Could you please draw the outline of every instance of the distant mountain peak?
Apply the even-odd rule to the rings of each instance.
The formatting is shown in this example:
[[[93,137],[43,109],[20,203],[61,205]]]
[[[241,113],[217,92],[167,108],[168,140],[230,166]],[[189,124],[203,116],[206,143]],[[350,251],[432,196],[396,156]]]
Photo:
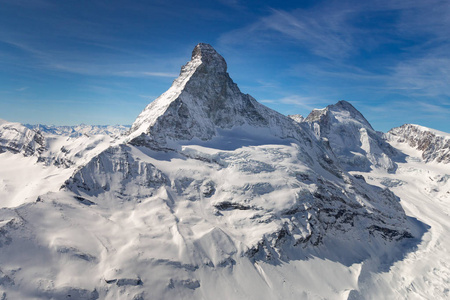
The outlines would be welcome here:
[[[386,136],[392,141],[396,141],[398,143],[405,143],[414,148],[422,152],[422,157],[425,162],[429,162],[434,161],[446,164],[450,163],[450,134],[422,126],[411,124],[405,124],[399,127],[391,129]]]
[[[363,115],[347,101],[342,100],[334,104],[322,109],[316,109],[311,112],[305,120],[311,127],[316,136],[322,138],[326,138],[332,150],[344,167],[349,170],[369,171],[371,167],[384,169],[392,173],[396,168],[396,164],[390,159],[398,154],[372,127]]]
[[[307,122],[314,122],[331,118],[342,118],[337,121],[341,121],[344,119],[349,120],[353,120],[362,124],[365,128],[373,131],[374,130],[371,125],[366,119],[353,105],[348,102],[344,100],[339,100],[335,105],[329,105],[323,109],[315,109],[309,114],[305,120]],[[328,121],[332,124],[331,120]]]

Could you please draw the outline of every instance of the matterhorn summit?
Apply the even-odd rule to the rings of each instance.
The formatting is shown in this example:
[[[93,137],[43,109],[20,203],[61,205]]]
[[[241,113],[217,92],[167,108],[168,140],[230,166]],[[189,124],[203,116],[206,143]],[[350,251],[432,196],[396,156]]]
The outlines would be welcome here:
[[[292,121],[286,117],[258,103],[254,98],[247,94],[243,94],[227,73],[227,65],[223,57],[209,44],[200,43],[193,50],[191,59],[181,70],[179,77],[175,79],[170,89],[148,105],[138,117],[131,128],[130,139],[134,139],[133,143],[145,144],[157,142],[165,143],[169,140],[189,140],[196,138],[203,140],[209,140],[220,134],[220,130],[238,129],[242,132],[250,131],[254,134],[263,129],[262,135],[270,134],[281,137],[294,137],[298,135]]]

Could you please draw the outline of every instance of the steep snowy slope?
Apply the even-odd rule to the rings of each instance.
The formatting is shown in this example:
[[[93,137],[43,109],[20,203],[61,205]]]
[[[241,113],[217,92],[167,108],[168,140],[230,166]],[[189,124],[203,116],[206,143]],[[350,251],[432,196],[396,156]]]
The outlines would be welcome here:
[[[260,104],[249,95],[242,94],[226,72],[226,61],[208,44],[199,44],[194,49],[191,61],[186,64],[170,89],[152,103],[139,115],[124,143],[111,146],[78,168],[59,191],[42,195],[34,202],[12,209],[0,209],[0,278],[5,297],[16,299],[38,298],[105,299],[240,299],[345,299],[359,294],[359,282],[369,274],[386,271],[417,244],[425,229],[422,224],[406,216],[396,196],[386,188],[370,185],[360,176],[355,177],[343,170],[332,149],[318,139],[305,122],[299,123]],[[350,121],[347,109],[336,115],[347,125]],[[361,125],[351,125],[360,132]],[[364,120],[357,118],[355,122],[361,124]]]
[[[361,293],[367,299],[448,299],[450,295],[450,259],[448,249],[450,249],[450,164],[442,162],[429,161],[426,157],[422,157],[422,151],[411,147],[408,143],[391,141],[392,145],[407,155],[406,162],[398,162],[398,168],[394,174],[388,174],[379,170],[374,170],[369,173],[356,173],[365,177],[368,182],[383,187],[389,187],[401,200],[401,204],[408,216],[412,216],[427,225],[427,230],[416,250],[406,255],[404,259],[394,263],[389,272],[369,274],[362,276],[358,285]],[[436,133],[440,135],[449,135],[444,133]],[[423,126],[421,130],[428,131]]]
[[[450,163],[450,134],[442,132],[418,125],[406,124],[399,127],[391,129],[387,134],[388,139],[397,143],[405,143],[414,148],[422,151],[422,158],[427,162],[435,161],[447,164]]]
[[[368,171],[372,168],[381,168],[391,172],[395,171],[396,165],[393,159],[398,155],[397,151],[393,148],[384,140],[380,134],[376,132],[362,114],[358,111],[349,103],[342,100],[334,105],[330,105],[323,109],[317,109],[312,111],[304,121],[309,124],[316,135],[320,138],[324,138],[331,148],[333,152],[338,158],[340,162],[347,170],[358,171]]]

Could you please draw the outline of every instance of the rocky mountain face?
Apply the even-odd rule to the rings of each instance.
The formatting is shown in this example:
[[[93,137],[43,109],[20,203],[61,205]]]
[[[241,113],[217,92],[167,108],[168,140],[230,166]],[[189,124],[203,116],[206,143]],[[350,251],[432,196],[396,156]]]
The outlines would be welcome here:
[[[13,209],[3,208],[0,212],[0,273],[5,295],[16,299],[31,298],[129,299],[212,298],[220,299],[243,298],[297,298],[306,296],[298,287],[299,278],[310,260],[318,259],[319,264],[306,268],[311,274],[321,269],[320,264],[327,262],[344,267],[343,276],[356,268],[361,275],[380,271],[373,261],[382,260],[388,267],[402,255],[405,245],[411,246],[422,233],[419,223],[406,215],[397,198],[390,190],[367,183],[363,176],[352,176],[347,170],[365,170],[373,166],[390,171],[396,168],[390,156],[397,154],[372,128],[362,115],[348,103],[343,101],[322,110],[315,110],[305,120],[288,118],[260,104],[252,97],[242,93],[227,73],[225,60],[208,44],[199,44],[194,49],[192,56],[168,91],[146,107],[133,124],[128,136],[111,144],[84,161],[65,181],[60,190],[41,195],[34,201]],[[357,285],[345,287],[347,295],[358,296]],[[315,296],[323,293],[322,287],[309,286]],[[340,288],[327,290],[332,296],[342,292]],[[24,251],[31,258],[23,263]]]
[[[405,143],[418,150],[422,151],[422,157],[424,161],[429,162],[433,161],[446,164],[450,163],[450,135],[446,133],[430,129],[422,126],[410,124],[406,124],[390,130],[387,135],[388,139],[400,143]]]
[[[256,135],[259,131],[263,136],[268,134],[284,138],[289,137],[298,137],[299,133],[295,124],[288,118],[260,104],[250,95],[241,93],[238,87],[232,80],[227,72],[227,65],[224,59],[209,44],[198,44],[193,50],[191,59],[181,70],[180,75],[173,83],[169,90],[147,106],[132,125],[130,139],[134,139],[133,144],[156,143],[160,145],[166,144],[168,140],[180,141],[196,138],[200,140],[209,140],[220,134],[221,130],[229,130],[240,126],[241,131],[250,131],[252,135]]]
[[[368,171],[372,168],[380,168],[392,173],[397,168],[394,159],[398,154],[396,150],[386,142],[381,134],[375,131],[369,123],[360,112],[355,109],[350,103],[342,100],[335,104],[327,106],[326,108],[313,110],[304,121],[309,124],[315,135],[328,145],[336,156],[343,167],[349,171]]]

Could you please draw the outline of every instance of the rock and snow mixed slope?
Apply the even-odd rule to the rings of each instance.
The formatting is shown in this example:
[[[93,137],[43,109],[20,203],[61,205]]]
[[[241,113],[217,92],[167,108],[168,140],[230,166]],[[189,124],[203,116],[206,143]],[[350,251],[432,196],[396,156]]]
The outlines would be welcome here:
[[[364,117],[346,102],[341,102],[320,112],[315,111],[305,120],[288,118],[260,104],[250,96],[241,93],[226,71],[226,61],[208,44],[199,44],[171,88],[148,106],[138,117],[127,136],[102,151],[93,151],[66,180],[59,191],[43,191],[35,201],[0,210],[0,295],[12,299],[62,299],[167,299],[171,298],[258,299],[353,299],[368,295],[374,299],[382,293],[397,295],[397,285],[377,276],[387,272],[391,266],[401,266],[402,260],[419,242],[427,228],[424,224],[406,215],[397,197],[383,183],[395,184],[393,156],[398,155],[371,127]],[[362,171],[368,171],[371,165],[372,178]],[[359,171],[352,175],[346,171],[355,169]]]
[[[388,132],[387,137],[394,142],[399,143],[406,143],[410,146],[418,150],[422,151],[422,158],[427,162],[435,161],[447,164],[450,163],[450,134],[442,132],[421,126],[412,124],[405,124],[400,127],[394,128]]]
[[[393,148],[383,139],[381,134],[375,131],[369,123],[360,112],[355,109],[350,103],[342,100],[334,105],[330,105],[323,109],[317,109],[312,111],[304,121],[309,124],[316,135],[320,138],[324,138],[338,159],[345,168],[350,171],[368,171],[372,168],[382,168],[390,172],[395,171],[396,165],[394,159],[398,155],[397,151]]]
[[[14,123],[5,121],[0,119],[0,153],[3,153],[7,151],[14,153],[21,153],[26,156],[30,156],[36,153],[42,153],[45,149],[45,139],[43,135],[39,131],[31,130],[24,126],[18,123]]]

